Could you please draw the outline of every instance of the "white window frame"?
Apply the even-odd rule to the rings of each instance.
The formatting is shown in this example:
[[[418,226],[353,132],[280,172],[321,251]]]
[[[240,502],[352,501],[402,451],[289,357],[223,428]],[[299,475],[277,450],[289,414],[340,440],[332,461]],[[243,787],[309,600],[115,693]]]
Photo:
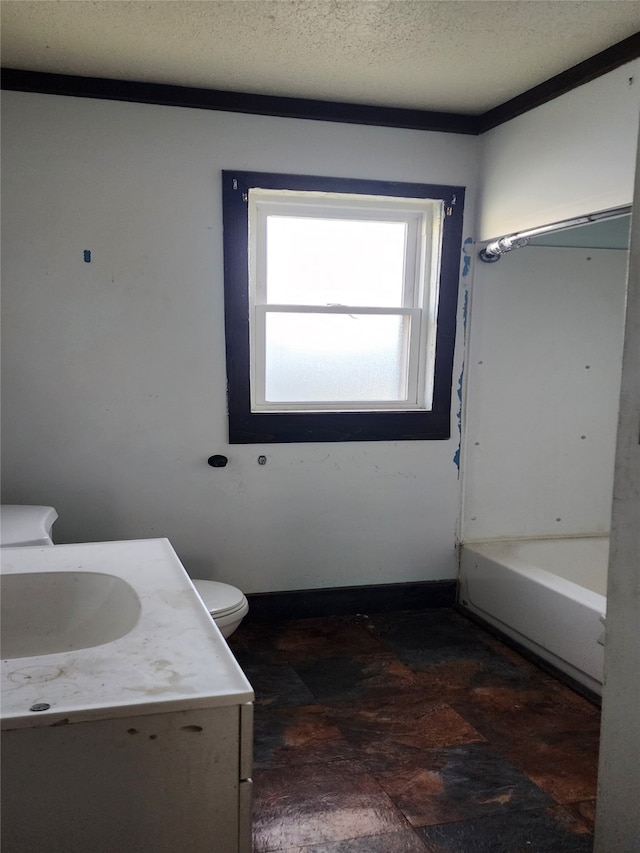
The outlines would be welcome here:
[[[273,189],[251,187],[248,196],[249,237],[249,316],[251,411],[256,413],[309,412],[431,411],[435,368],[437,317],[444,215],[443,199],[433,199]],[[265,400],[266,318],[269,312],[359,315],[400,315],[406,317],[410,325],[407,363],[404,367],[406,394],[403,400],[273,402]],[[276,215],[346,220],[402,222],[406,225],[405,258],[402,306],[379,307],[350,305],[285,305],[268,303],[266,290],[267,218]]]

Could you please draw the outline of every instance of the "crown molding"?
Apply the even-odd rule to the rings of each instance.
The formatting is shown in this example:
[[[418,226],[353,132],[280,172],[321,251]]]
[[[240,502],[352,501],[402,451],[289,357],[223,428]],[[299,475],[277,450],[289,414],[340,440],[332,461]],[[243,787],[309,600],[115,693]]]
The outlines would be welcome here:
[[[479,133],[483,133],[498,126],[593,80],[635,59],[640,57],[640,33],[636,33],[624,40],[511,99],[479,116]]]
[[[121,101],[293,118],[474,135],[478,133],[478,117],[451,113],[356,104],[234,92],[161,84],[55,74],[14,69],[3,69],[1,87],[8,90]]]
[[[639,32],[481,115],[474,115],[265,95],[161,84],[59,74],[7,68],[2,69],[1,88],[7,90],[111,100],[292,118],[461,134],[478,135],[496,127],[563,94],[640,57],[640,36]]]

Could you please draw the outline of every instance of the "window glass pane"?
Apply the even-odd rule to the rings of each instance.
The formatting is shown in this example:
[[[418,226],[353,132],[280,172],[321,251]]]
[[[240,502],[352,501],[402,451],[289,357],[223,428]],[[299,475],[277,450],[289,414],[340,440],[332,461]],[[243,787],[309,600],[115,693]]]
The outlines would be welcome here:
[[[267,304],[356,305],[375,307],[402,307],[406,226],[404,222],[379,222],[280,216],[267,216]]]
[[[271,402],[395,401],[407,399],[406,367],[410,320],[409,316],[397,315],[300,314],[268,312],[266,316],[266,401]]]

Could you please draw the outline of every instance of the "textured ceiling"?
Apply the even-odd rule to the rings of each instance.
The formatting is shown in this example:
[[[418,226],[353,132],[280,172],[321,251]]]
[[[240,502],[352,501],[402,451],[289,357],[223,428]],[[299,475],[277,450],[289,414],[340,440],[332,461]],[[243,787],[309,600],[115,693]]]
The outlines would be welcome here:
[[[637,32],[640,28],[640,3],[635,0],[471,0],[320,0],[228,0],[224,2],[155,0],[148,2],[69,0],[3,0],[0,7],[2,22],[2,66],[17,69],[201,87],[231,91],[476,114],[496,106]]]

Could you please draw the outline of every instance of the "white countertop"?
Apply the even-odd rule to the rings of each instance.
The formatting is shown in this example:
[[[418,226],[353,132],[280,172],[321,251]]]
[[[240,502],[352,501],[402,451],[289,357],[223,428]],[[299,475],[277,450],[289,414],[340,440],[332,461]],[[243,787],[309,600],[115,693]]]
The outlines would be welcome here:
[[[206,708],[254,701],[252,688],[201,601],[168,539],[154,539],[1,549],[2,574],[33,572],[100,572],[122,578],[136,591],[142,608],[137,623],[126,635],[102,645],[50,654],[1,660],[2,728],[12,728],[157,713],[188,708]],[[50,704],[49,710],[35,712],[28,710],[36,703]]]

